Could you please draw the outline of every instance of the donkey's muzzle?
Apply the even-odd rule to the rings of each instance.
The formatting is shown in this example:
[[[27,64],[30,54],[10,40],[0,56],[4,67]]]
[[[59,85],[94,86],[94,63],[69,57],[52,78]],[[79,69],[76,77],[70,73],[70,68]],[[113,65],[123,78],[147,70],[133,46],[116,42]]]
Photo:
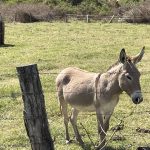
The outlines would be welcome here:
[[[136,98],[132,98],[133,103],[135,104],[139,104],[143,101],[143,97],[134,97]]]
[[[133,103],[135,104],[139,104],[143,101],[143,97],[141,91],[139,90],[137,91],[136,91],[131,95]]]

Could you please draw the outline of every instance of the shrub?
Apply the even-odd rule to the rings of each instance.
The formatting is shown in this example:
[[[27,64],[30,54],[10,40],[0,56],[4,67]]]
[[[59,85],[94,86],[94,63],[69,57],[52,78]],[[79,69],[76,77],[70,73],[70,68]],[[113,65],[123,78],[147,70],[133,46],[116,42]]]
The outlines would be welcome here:
[[[132,1],[132,5],[125,5],[126,1],[127,1],[131,2],[131,0],[127,0],[122,3],[120,0],[119,4],[119,8],[116,7],[115,2],[117,0],[92,0],[94,1],[89,0],[79,0],[78,2],[80,1],[80,4],[76,5],[72,5],[71,2],[73,0],[30,0],[27,2],[33,2],[31,3],[17,3],[12,5],[4,4],[0,4],[0,12],[1,14],[6,20],[11,21],[27,22],[42,21],[50,21],[56,19],[60,19],[64,18],[65,14],[87,14],[91,14],[91,15],[95,14],[101,16],[105,15],[110,16],[108,15],[112,16],[114,14],[116,16],[123,17],[123,20],[129,22],[150,22],[149,13],[150,15],[150,0],[146,1],[142,4],[136,2],[136,6],[135,3],[133,7],[133,1]],[[19,2],[24,1],[26,0],[6,0],[9,1],[14,2],[18,1]],[[41,3],[38,2],[43,2]]]
[[[6,20],[10,22],[13,21],[23,22],[24,23],[29,22],[42,21],[46,21],[46,20],[51,18],[51,13],[50,9],[47,5],[41,4],[25,4],[19,3],[21,4],[9,5],[4,5],[6,4],[0,5],[0,12],[1,14],[5,19]]]
[[[15,20],[16,22],[27,23],[34,22],[38,20],[34,17],[33,17],[31,13],[28,13],[21,10],[17,11],[16,10],[15,16]]]
[[[142,4],[138,5],[137,5],[132,8],[128,11],[125,12],[123,16],[123,20],[127,21],[125,22],[134,23],[149,23],[150,21],[150,0],[146,1]]]

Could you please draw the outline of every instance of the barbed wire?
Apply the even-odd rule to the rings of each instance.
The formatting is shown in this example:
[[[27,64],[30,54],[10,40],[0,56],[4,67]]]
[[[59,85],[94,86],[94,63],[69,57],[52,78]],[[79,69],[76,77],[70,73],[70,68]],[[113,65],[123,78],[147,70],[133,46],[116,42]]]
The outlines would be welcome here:
[[[128,115],[123,117],[127,118],[134,114],[134,115],[136,114],[140,115],[138,114],[142,115],[140,114],[146,114],[150,115],[150,110],[146,110],[144,111],[138,111],[133,113],[133,112],[128,113],[126,112],[118,112],[108,113],[102,114],[104,113],[99,113],[99,115],[105,116],[109,115],[113,115],[113,117],[120,121],[121,120],[123,119],[116,117],[116,115]],[[23,118],[24,117],[8,117],[1,115],[0,116],[0,120],[19,120]],[[91,113],[86,112],[82,112],[78,115],[81,116],[96,116],[96,113],[91,112]],[[55,118],[57,115],[57,117],[59,116],[60,118],[61,114],[56,114],[56,116],[51,115],[51,113],[49,112],[47,112],[47,115],[51,117],[49,118]],[[39,118],[41,116],[34,116],[34,120],[35,119]],[[33,116],[29,117],[29,121],[31,119],[33,119]]]
[[[3,96],[0,92],[0,99],[8,98],[8,101],[10,99],[14,100],[18,98],[19,97],[25,96],[28,95],[43,95],[44,97],[44,93],[50,93],[48,94],[55,93],[56,95],[55,94],[56,99],[58,99],[57,95],[56,97],[58,91],[57,90],[55,91],[49,91],[51,92],[47,91],[42,93],[21,93],[15,92],[17,93],[13,92],[9,93],[11,94],[3,94]],[[63,92],[65,95],[66,93],[69,94],[67,93],[71,94],[75,94],[78,92]],[[86,95],[97,94],[95,92],[90,92],[89,93],[85,93]],[[148,92],[145,91],[140,93],[144,94],[150,94],[150,92],[149,92]],[[121,95],[127,95],[127,94],[123,92]],[[144,100],[150,100],[148,98],[144,98]],[[144,112],[150,112],[148,110]],[[98,95],[99,92],[97,92]],[[63,97],[63,96],[64,95],[60,96]],[[82,94],[84,94],[83,92]]]
[[[39,71],[39,75],[56,75],[60,74],[67,75],[72,75],[81,76],[75,73],[69,73],[55,72],[43,72]],[[18,77],[18,74],[16,73],[6,73],[4,74],[0,74],[0,77],[13,77],[11,76],[15,77]],[[150,71],[145,71],[141,72],[141,76],[142,75],[150,74]],[[89,72],[85,70],[82,70],[88,73],[98,74],[98,72]],[[119,72],[104,72],[102,73],[106,73],[115,74]]]
[[[132,116],[132,115],[141,114],[139,115],[143,114],[147,114],[150,115],[150,110],[138,111],[137,112],[135,111],[137,106],[137,104],[132,111],[127,113],[125,112],[117,112],[113,113],[113,117],[117,120],[116,122],[116,126],[120,126],[125,120],[126,119]],[[124,134],[122,133],[124,132],[119,131],[119,135],[121,135],[123,137],[134,136],[132,137],[136,136],[140,136],[143,140],[146,146],[149,146],[149,144],[142,135],[142,134],[146,134],[141,132],[140,133]],[[40,93],[37,93],[27,93],[11,92],[11,93],[7,95],[8,94],[0,96],[0,98],[4,97],[8,97],[15,98],[19,96],[31,94],[39,94]],[[107,146],[110,141],[112,141],[118,131],[116,130],[115,129],[111,135],[108,135],[107,133],[107,137],[109,137],[109,138],[106,143],[105,146]],[[20,120],[24,119],[22,118],[24,117],[17,118],[9,117],[11,118],[3,116],[0,115],[0,120],[13,120],[15,121],[19,119]],[[80,124],[85,131],[87,135],[90,140],[90,141],[93,146],[95,145],[90,136],[92,136],[92,133],[88,134],[88,132],[84,126]],[[59,73],[53,72],[39,72],[39,75],[46,74],[51,75],[51,74],[55,75]],[[95,113],[91,114],[90,113],[86,114],[87,113],[83,113],[80,115],[96,115]],[[38,117],[38,118],[41,116],[35,116],[33,117],[32,115],[32,118],[28,118],[30,119],[35,119]],[[106,113],[104,114],[99,114],[102,115],[112,115],[112,113]],[[96,92],[86,92],[86,94],[93,94]],[[126,115],[120,118],[116,117],[118,115]],[[50,91],[50,93],[54,92],[56,93],[59,91],[57,90],[53,90],[55,91]],[[66,93],[78,93],[76,92],[72,92],[66,91],[68,92],[63,92]],[[149,94],[150,92],[146,91],[141,92],[144,93],[148,94],[147,93]],[[50,120],[52,119],[53,121],[53,117],[50,116]],[[43,91],[43,93],[41,93],[40,94],[41,94],[45,93],[45,91]],[[9,74],[5,74],[6,77]],[[7,148],[10,145],[6,145]],[[18,75],[19,74],[15,74],[17,77]],[[132,128],[128,126],[128,128],[129,128],[131,129]],[[51,113],[47,113],[48,115]],[[15,76],[14,75],[14,74],[11,75]],[[149,70],[148,72],[150,72]],[[123,94],[125,94],[124,92]],[[24,146],[26,146],[25,144]]]
[[[137,114],[143,114],[147,113],[150,114],[150,113],[149,109],[148,111],[145,111],[135,112],[136,106],[135,107],[130,113],[121,113],[123,114],[127,114],[129,115],[125,116],[121,119],[119,119],[115,117],[118,121],[119,120],[118,126],[119,125],[121,124],[125,121],[123,120],[129,117],[134,114],[134,115]],[[139,136],[138,133],[127,134],[123,134],[121,131],[120,133],[122,137],[131,136]],[[107,145],[109,141],[110,142],[112,140],[114,139],[112,139],[117,131],[118,130],[114,130],[113,134],[112,134],[107,142]],[[1,119],[8,120],[8,119],[11,120],[15,120],[19,118],[5,118],[2,116],[0,116],[0,121]],[[97,115],[95,113],[93,114],[89,114],[92,115]],[[148,142],[147,144],[145,140],[146,145],[148,145]],[[86,114],[82,114],[80,115],[84,115]],[[22,119],[24,118],[20,118],[18,119]],[[118,113],[119,115],[120,113],[121,112]],[[110,115],[110,114],[111,113],[107,114]],[[36,118],[37,117],[33,118],[36,119]],[[117,113],[113,113],[116,114],[117,114]],[[100,114],[103,115],[105,114]],[[91,133],[90,136],[92,135]],[[107,115],[106,113],[105,115]]]

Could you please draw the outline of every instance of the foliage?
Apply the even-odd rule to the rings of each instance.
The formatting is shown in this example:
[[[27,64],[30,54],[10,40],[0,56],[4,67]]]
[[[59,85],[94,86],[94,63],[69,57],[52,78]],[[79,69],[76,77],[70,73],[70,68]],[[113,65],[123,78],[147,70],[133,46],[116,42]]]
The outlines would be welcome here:
[[[149,0],[147,0],[143,2],[143,0],[120,0],[120,1],[116,3],[116,0],[86,0],[27,0],[29,1],[23,0],[5,0],[1,1],[3,2],[0,6],[0,13],[8,22],[16,20],[14,13],[15,14],[19,12],[22,12],[22,14],[26,14],[26,16],[31,16],[31,22],[38,21],[50,21],[54,19],[55,18],[60,19],[67,14],[81,14],[98,15],[102,16],[106,15],[108,16],[113,15],[125,18],[131,18],[131,20],[124,20],[128,22],[149,22],[149,16],[148,18],[149,10]],[[136,16],[138,19],[139,15],[141,17],[140,21],[139,20],[135,21]],[[24,18],[22,19],[19,20],[24,20],[25,16],[25,15],[22,15]],[[30,21],[22,21],[24,22],[28,22]]]
[[[136,5],[130,9],[131,10],[125,12],[123,16],[123,18],[125,18],[124,20],[131,23],[150,23],[150,16],[149,18],[150,13],[150,1],[148,2],[149,1],[145,1],[143,4],[137,5]]]
[[[48,4],[50,6],[59,6],[59,7],[63,4],[65,4],[67,6],[66,9],[68,8],[69,9],[68,5],[69,6],[72,5],[72,10],[75,6],[77,11],[79,9],[81,8],[84,8],[85,11],[87,8],[87,12],[89,9],[89,11],[94,10],[94,12],[98,10],[100,11],[101,10],[107,10],[107,11],[113,8],[114,8],[114,4],[112,3],[115,3],[115,0],[108,1],[106,0],[2,0],[2,2],[9,4],[27,3],[33,3],[31,4],[39,3]],[[124,5],[127,4],[133,4],[138,3],[144,1],[142,0],[133,0],[135,1],[129,0],[120,0],[119,3]],[[110,7],[109,9],[107,8]],[[85,9],[84,7],[85,5]]]

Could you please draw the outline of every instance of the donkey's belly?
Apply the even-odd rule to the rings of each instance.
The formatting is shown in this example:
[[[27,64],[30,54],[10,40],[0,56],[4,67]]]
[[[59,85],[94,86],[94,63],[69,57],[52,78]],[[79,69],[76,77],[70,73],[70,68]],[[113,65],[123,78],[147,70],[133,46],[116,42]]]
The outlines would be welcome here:
[[[77,109],[78,110],[82,112],[91,112],[95,111],[95,106],[94,105],[84,106],[75,105],[71,105],[72,107]]]
[[[93,96],[94,98],[93,93],[88,94],[87,92],[87,94],[83,93],[78,93],[72,92],[70,93],[64,94],[64,97],[67,102],[68,103],[72,106],[81,107],[87,107],[87,108],[92,106],[93,104]]]
[[[79,110],[88,111],[94,111],[94,93],[93,86],[88,84],[79,84],[75,85],[71,85],[73,86],[68,85],[68,87],[65,87],[63,91],[64,98],[67,102],[68,103],[73,107],[74,107]]]
[[[79,92],[72,92],[65,95],[64,96],[64,97],[68,104],[70,104],[70,105],[78,110],[83,111],[95,111],[94,103],[93,99],[94,97],[94,93],[92,91],[86,92],[88,91],[81,91],[83,92],[77,91]]]

